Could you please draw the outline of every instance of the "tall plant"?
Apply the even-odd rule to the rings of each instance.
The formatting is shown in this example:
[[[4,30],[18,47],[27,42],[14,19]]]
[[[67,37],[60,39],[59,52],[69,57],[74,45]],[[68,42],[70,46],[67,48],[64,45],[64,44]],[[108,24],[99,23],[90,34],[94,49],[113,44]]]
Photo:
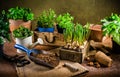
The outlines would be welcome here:
[[[84,41],[88,39],[90,33],[89,26],[90,24],[87,23],[85,26],[81,26],[83,25],[77,23],[75,27],[74,33],[73,36],[73,41],[74,41],[80,45],[81,45],[85,42]]]
[[[72,43],[75,43],[77,47],[79,44],[79,46],[84,44],[83,43],[87,40],[88,40],[89,34],[90,36],[90,32],[89,28],[90,24],[87,23],[85,26],[82,26],[82,25],[78,23],[74,26],[73,22],[72,24],[71,22],[71,26],[67,27],[64,33],[64,38],[66,42],[67,43],[71,43],[72,46]]]
[[[65,29],[63,35],[64,33],[64,38],[67,44],[68,42],[71,43],[72,41],[74,29],[74,23],[71,22],[67,24],[70,25]]]

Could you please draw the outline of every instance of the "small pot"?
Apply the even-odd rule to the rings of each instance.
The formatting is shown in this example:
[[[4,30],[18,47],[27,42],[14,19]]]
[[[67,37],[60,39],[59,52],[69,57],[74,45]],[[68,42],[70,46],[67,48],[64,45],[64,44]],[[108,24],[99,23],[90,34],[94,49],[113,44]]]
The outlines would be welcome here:
[[[22,20],[14,20],[10,19],[9,21],[10,25],[9,24],[10,30],[11,32],[20,27],[21,25],[29,29],[31,29],[31,21],[28,21],[26,22]]]
[[[44,28],[38,27],[38,31],[41,32],[54,32],[54,28]]]
[[[28,36],[30,37],[22,38],[16,38],[16,44],[19,44],[24,46],[28,48],[31,44],[32,46],[32,36]],[[18,49],[17,50],[18,53],[22,53],[22,51]]]
[[[3,51],[4,44],[0,44],[0,57],[3,57],[4,54]]]
[[[57,27],[58,33],[64,34],[63,33],[65,29],[66,28],[62,28],[58,26],[60,25],[56,25]]]

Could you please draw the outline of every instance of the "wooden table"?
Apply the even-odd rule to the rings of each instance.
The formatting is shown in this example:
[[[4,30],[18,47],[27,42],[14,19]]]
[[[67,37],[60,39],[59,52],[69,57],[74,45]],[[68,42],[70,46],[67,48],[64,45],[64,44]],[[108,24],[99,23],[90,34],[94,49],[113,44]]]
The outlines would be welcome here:
[[[86,65],[86,62],[83,62],[82,65],[86,67],[87,69],[88,67],[89,72],[82,76],[85,77],[120,77],[120,54],[112,54],[111,57],[113,59],[113,63],[112,67],[107,68],[107,67],[98,68],[92,67]],[[17,75],[15,67],[13,62],[10,62],[4,59],[0,58],[0,77],[17,77]],[[16,54],[16,49],[13,47],[15,43],[13,42],[9,43],[5,43],[4,46],[4,53],[8,55],[12,56]],[[81,74],[80,76],[78,75],[77,77],[81,77]]]

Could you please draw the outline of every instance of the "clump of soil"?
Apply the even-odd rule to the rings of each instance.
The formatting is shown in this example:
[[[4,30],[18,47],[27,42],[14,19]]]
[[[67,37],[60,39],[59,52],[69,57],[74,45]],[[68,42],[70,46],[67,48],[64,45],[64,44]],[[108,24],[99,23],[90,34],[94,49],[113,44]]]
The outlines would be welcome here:
[[[59,60],[57,56],[56,58],[56,55],[52,54],[36,54],[38,55],[34,56],[35,57],[38,59],[39,59],[52,66],[55,67],[59,64]]]
[[[92,55],[87,57],[86,58],[87,62],[88,61],[87,65],[90,66],[97,67],[95,68],[100,68],[101,66],[101,64],[94,59],[96,58]]]

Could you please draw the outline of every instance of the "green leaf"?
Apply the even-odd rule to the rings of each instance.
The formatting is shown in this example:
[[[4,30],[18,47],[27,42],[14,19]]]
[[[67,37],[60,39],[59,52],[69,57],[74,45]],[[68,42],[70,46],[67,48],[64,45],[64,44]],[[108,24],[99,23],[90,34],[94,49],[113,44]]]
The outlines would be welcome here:
[[[54,27],[54,26],[56,15],[54,11],[55,10],[50,9],[49,10],[45,10],[38,16],[37,21],[37,25],[41,27],[48,28]]]
[[[25,38],[30,36],[33,35],[33,32],[29,30],[30,29],[23,27],[25,26],[20,26],[19,28],[14,30],[13,32],[13,36],[16,38]]]
[[[18,6],[14,8],[10,8],[8,11],[8,12],[7,16],[9,20],[10,19],[18,20],[18,19],[26,21],[31,20],[35,19],[34,18],[34,15],[31,10],[32,9],[28,8],[19,7]]]

